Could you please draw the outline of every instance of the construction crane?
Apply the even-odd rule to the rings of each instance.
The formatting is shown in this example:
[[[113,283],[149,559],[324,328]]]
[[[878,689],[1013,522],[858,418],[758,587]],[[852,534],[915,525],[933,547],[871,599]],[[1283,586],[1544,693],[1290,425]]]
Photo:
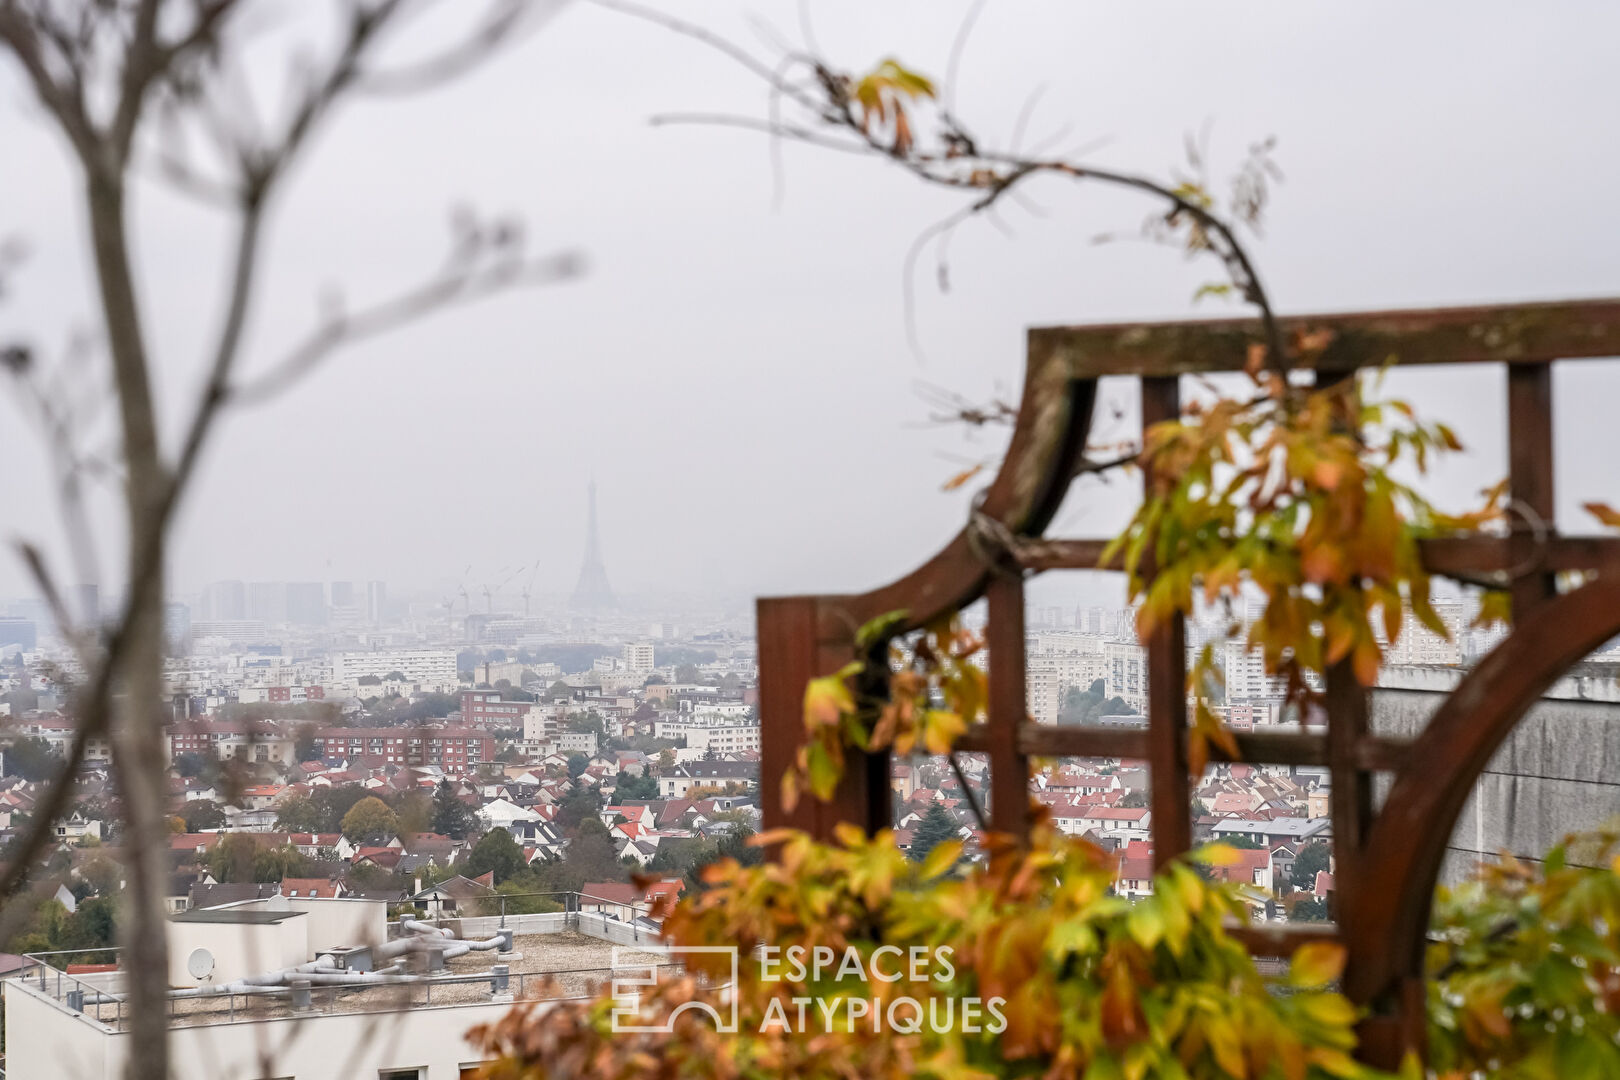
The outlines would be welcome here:
[[[503,566],[496,574],[497,578],[500,574],[505,574],[493,588],[488,584],[482,586],[482,594],[486,601],[486,614],[493,613],[493,596],[497,594],[521,572],[521,565],[514,570],[507,566]]]
[[[530,597],[533,580],[541,561],[537,559],[532,566],[529,577],[521,591],[521,595],[524,603],[524,617],[527,619],[530,615]]]

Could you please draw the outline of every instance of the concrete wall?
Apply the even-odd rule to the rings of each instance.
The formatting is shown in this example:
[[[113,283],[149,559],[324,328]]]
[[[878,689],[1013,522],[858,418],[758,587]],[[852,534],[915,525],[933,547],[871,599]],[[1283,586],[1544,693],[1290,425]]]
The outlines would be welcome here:
[[[288,918],[274,924],[247,924],[170,921],[170,985],[178,987],[190,987],[207,984],[218,985],[246,976],[306,963],[311,958],[308,954],[308,916],[296,912]],[[196,948],[207,948],[214,958],[214,968],[206,979],[193,978],[188,969],[188,958]]]
[[[102,1028],[52,1001],[24,990],[8,980],[4,988],[7,1080],[31,1080],[60,1077],[64,1080],[114,1080],[116,1073],[108,1063],[109,1037]]]
[[[425,1067],[428,1080],[458,1080],[460,1068],[479,1059],[464,1035],[473,1027],[500,1019],[512,1006],[493,1002],[488,1004],[416,1008],[406,1012],[360,1013],[244,1021],[204,1027],[181,1027],[172,1030],[173,1080],[258,1080],[268,1077],[302,1080],[346,1080],[376,1076],[381,1069]],[[112,1031],[45,998],[27,992],[8,982],[4,987],[8,1080],[120,1080],[127,1059],[129,1035]]]
[[[346,945],[377,944],[387,940],[387,904],[382,901],[358,899],[277,898],[272,901],[287,905],[288,910],[305,912],[307,924],[309,959],[321,950]]]
[[[1503,850],[1528,858],[1538,858],[1568,833],[1594,829],[1620,814],[1620,687],[1611,679],[1596,679],[1577,675],[1561,680],[1548,697],[1529,711],[1483,772],[1450,840],[1441,881],[1454,882],[1466,876],[1474,864]],[[1372,694],[1371,715],[1373,729],[1381,734],[1411,737],[1421,732],[1459,676],[1454,669],[1413,669],[1406,672],[1400,688],[1382,686]],[[1380,801],[1388,789],[1388,778],[1380,777],[1374,792]]]

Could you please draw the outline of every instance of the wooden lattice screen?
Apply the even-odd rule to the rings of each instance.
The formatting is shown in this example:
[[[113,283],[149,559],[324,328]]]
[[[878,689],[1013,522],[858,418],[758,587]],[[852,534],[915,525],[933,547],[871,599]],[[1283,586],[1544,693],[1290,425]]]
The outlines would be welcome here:
[[[1466,378],[1506,378],[1510,489],[1518,511],[1511,534],[1427,541],[1422,550],[1429,571],[1475,581],[1494,575],[1512,590],[1516,629],[1467,675],[1420,736],[1409,741],[1380,737],[1368,731],[1367,696],[1345,668],[1327,673],[1325,730],[1289,728],[1237,734],[1238,758],[1246,762],[1325,766],[1331,773],[1330,815],[1336,863],[1335,925],[1255,925],[1239,930],[1257,955],[1288,955],[1301,941],[1329,936],[1348,946],[1345,992],[1373,1010],[1363,1029],[1363,1056],[1386,1066],[1423,1041],[1422,951],[1430,901],[1444,847],[1476,776],[1520,716],[1563,671],[1620,631],[1620,538],[1563,538],[1555,533],[1551,364],[1553,360],[1620,356],[1620,300],[1301,317],[1284,320],[1285,333],[1331,331],[1331,343],[1314,365],[1323,376],[1386,364],[1495,364]],[[1023,398],[1005,461],[967,526],[933,558],[894,583],[864,594],[766,598],[757,603],[766,825],[798,827],[825,838],[839,820],[875,829],[891,825],[889,755],[873,754],[852,766],[831,804],[804,799],[791,815],[779,807],[775,788],[802,738],[802,697],[807,682],[854,659],[854,630],[878,615],[903,609],[909,629],[984,597],[991,682],[987,714],[957,745],[989,756],[992,828],[1022,835],[1028,830],[1030,801],[997,794],[1028,788],[1031,756],[1081,756],[1144,761],[1150,771],[1153,848],[1158,865],[1189,849],[1194,778],[1187,765],[1184,625],[1177,618],[1147,640],[1148,725],[1143,729],[1036,725],[1026,716],[1024,576],[1051,569],[1096,569],[1105,540],[1040,538],[1080,468],[1100,376],[1139,377],[1144,425],[1178,415],[1180,376],[1242,369],[1259,326],[1246,320],[1034,329],[1030,332]],[[1590,571],[1586,584],[1559,595],[1555,575],[1570,570]],[[1371,779],[1380,772],[1392,775],[1390,794],[1375,814]]]

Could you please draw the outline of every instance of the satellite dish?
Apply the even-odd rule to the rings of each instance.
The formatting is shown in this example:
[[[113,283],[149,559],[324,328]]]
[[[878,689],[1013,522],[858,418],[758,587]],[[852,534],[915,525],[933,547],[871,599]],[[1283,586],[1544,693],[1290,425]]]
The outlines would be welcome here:
[[[187,964],[188,972],[193,978],[201,980],[208,977],[215,968],[215,959],[213,955],[208,949],[199,947],[193,951],[188,958]]]

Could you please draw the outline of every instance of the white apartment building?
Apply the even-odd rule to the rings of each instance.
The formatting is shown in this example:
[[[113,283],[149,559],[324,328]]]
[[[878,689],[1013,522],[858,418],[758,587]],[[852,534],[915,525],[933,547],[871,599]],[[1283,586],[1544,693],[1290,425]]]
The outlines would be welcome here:
[[[682,702],[683,710],[697,717],[705,717],[710,719],[721,718],[732,720],[747,718],[750,714],[752,706],[739,702],[707,702],[699,704],[690,702]],[[683,707],[689,704],[694,706],[689,711]]]
[[[568,705],[559,703],[544,705],[532,705],[524,715],[522,723],[523,739],[528,742],[538,742],[552,739],[560,734],[567,717]]]
[[[233,645],[255,644],[265,642],[269,634],[267,624],[260,619],[213,619],[209,620],[194,620],[191,625],[191,635],[194,642],[199,643],[211,639],[222,639]]]
[[[690,715],[681,714],[668,719],[660,719],[655,722],[655,738],[685,739],[687,748],[722,753],[757,751],[761,750],[761,727],[757,724],[735,718],[702,714]]]
[[[1033,656],[1026,663],[1026,707],[1030,716],[1036,723],[1052,725],[1057,723],[1063,692],[1060,674],[1056,659],[1044,656]]]
[[[1263,655],[1257,650],[1250,650],[1243,640],[1229,640],[1223,646],[1223,660],[1226,701],[1257,701],[1284,698],[1286,691],[1286,680],[1266,674]]]
[[[331,658],[333,683],[341,685],[353,685],[364,676],[384,677],[396,671],[406,676],[407,680],[435,692],[453,692],[460,686],[455,649],[395,649],[364,652],[334,653]]]
[[[596,754],[598,749],[598,739],[595,732],[563,732],[558,736],[556,743],[560,751],[567,754],[581,753],[591,756]]]
[[[654,668],[654,645],[649,642],[640,642],[636,643],[627,643],[623,648],[623,659],[625,668],[630,671],[650,673]]]
[[[1463,606],[1453,601],[1436,601],[1433,605],[1435,611],[1450,632],[1450,640],[1436,634],[1417,620],[1408,605],[1403,613],[1402,631],[1393,646],[1386,650],[1385,665],[1436,665],[1455,666],[1463,662],[1462,648],[1464,619]],[[1375,633],[1381,645],[1388,645],[1382,630],[1382,620],[1375,620]]]
[[[1107,666],[1105,681],[1105,692],[1110,697],[1119,697],[1135,712],[1145,715],[1147,707],[1147,660],[1145,647],[1127,642],[1106,642],[1103,655]]]

